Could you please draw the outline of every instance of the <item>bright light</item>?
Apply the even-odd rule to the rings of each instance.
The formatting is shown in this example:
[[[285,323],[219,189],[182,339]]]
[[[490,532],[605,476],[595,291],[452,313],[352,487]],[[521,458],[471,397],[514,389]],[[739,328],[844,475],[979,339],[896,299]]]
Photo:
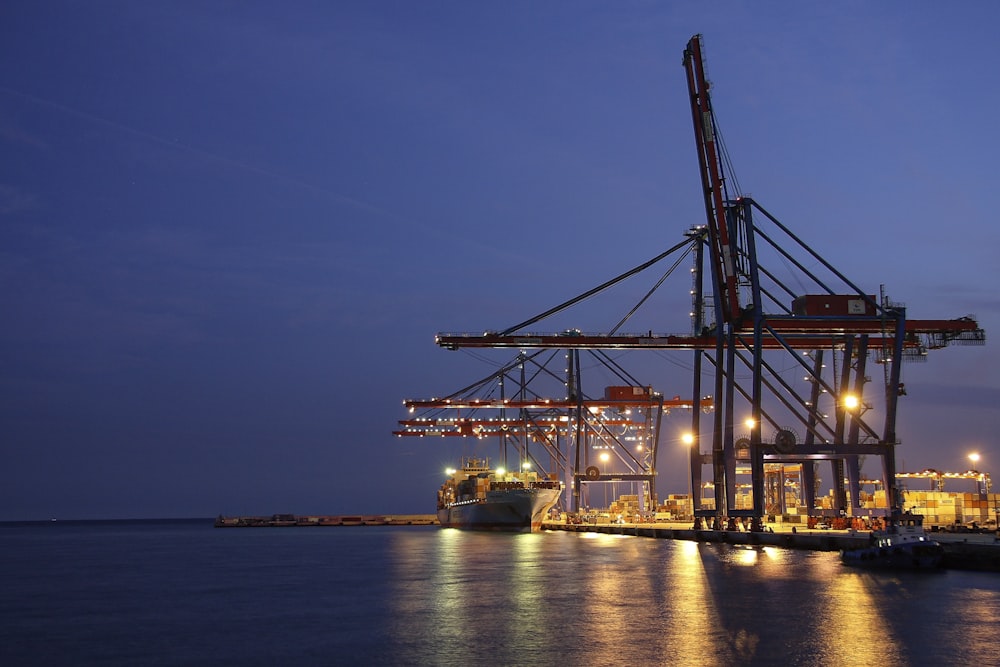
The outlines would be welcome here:
[[[973,465],[974,468],[978,463],[980,459],[980,455],[978,453],[974,452],[970,454],[969,453],[968,457],[970,461]]]
[[[506,470],[505,469],[501,467],[502,468],[497,468],[496,473],[496,475],[501,476],[505,475],[506,474]]]
[[[610,458],[610,455],[606,452],[602,452],[599,457],[601,461],[606,463]]]
[[[526,461],[527,462],[523,462],[521,466],[522,470],[527,470],[531,468],[531,463]]]
[[[843,404],[844,408],[851,411],[855,410],[859,407],[860,403],[858,397],[852,394],[848,394],[843,397]]]
[[[445,472],[450,476],[450,475],[454,475],[457,471],[456,469],[452,468],[447,468]]]
[[[753,429],[755,425],[755,421],[752,417],[748,417],[745,421],[744,423],[747,428],[752,430]]]
[[[694,444],[695,439],[693,433],[685,432],[681,437],[682,442],[686,445],[690,445]]]

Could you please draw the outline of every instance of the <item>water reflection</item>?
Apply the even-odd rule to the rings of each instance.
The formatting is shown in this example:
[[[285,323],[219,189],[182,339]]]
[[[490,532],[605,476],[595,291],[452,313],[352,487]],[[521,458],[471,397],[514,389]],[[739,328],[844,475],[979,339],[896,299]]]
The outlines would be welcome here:
[[[818,625],[821,635],[816,650],[821,651],[827,664],[845,664],[866,665],[885,664],[894,665],[907,663],[903,646],[891,623],[884,616],[886,602],[880,595],[872,574],[841,571],[840,575],[830,579],[827,586],[819,590],[819,595],[816,601],[816,613],[822,622]]]
[[[539,629],[548,627],[554,622],[553,613],[546,598],[546,564],[541,552],[546,535],[535,533],[513,535],[512,542],[512,560],[505,593],[496,601],[512,612],[496,619],[502,623],[502,641],[505,645],[518,647],[527,656],[537,655],[544,647],[545,635]]]
[[[555,533],[512,535],[446,530],[401,532],[393,536],[388,576],[387,641],[381,664],[463,664],[479,662],[502,665],[594,664],[744,665],[759,664],[842,665],[988,663],[1000,616],[1000,585],[994,575],[959,574],[904,577],[860,572],[841,566],[837,554],[593,534]]]
[[[435,535],[435,539],[429,541],[426,534],[395,534],[391,546],[392,570],[388,575],[391,588],[388,603],[392,611],[390,633],[404,648],[409,643],[406,638],[414,638],[412,643],[419,645],[419,636],[433,636],[445,644],[459,642],[463,629],[461,607],[462,575],[463,560],[460,550],[462,539],[457,530],[440,530]],[[415,652],[419,653],[421,648],[415,647]]]
[[[597,539],[588,539],[586,544],[591,564],[581,572],[583,585],[577,611],[584,645],[596,664],[612,664],[631,653],[630,648],[639,636],[646,636],[645,620],[648,612],[644,609],[649,597],[649,561],[641,556],[643,540],[632,537],[602,535]]]
[[[664,592],[660,604],[665,623],[665,634],[674,638],[668,651],[669,663],[683,666],[732,664],[735,653],[728,640],[708,583],[701,550],[697,542],[677,542],[677,548],[667,552],[664,565],[671,584]]]
[[[942,604],[950,606],[955,602],[955,613],[949,617],[947,634],[943,639],[960,647],[954,654],[956,660],[972,664],[981,655],[996,654],[996,647],[1000,630],[1000,595],[996,590],[982,586],[973,586],[964,590],[961,595],[952,588],[947,591],[947,597],[941,596]]]

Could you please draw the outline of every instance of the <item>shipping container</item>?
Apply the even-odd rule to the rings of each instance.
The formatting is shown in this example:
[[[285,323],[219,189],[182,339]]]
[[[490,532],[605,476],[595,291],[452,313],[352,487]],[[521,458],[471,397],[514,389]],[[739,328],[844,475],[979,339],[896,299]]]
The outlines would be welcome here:
[[[652,394],[652,387],[634,386],[607,386],[605,392],[605,399],[618,401],[627,400],[647,400]]]
[[[803,295],[795,298],[792,303],[792,311],[794,315],[801,316],[876,316],[875,308],[863,298],[857,295],[827,295]],[[876,297],[869,294],[868,298],[877,303]]]

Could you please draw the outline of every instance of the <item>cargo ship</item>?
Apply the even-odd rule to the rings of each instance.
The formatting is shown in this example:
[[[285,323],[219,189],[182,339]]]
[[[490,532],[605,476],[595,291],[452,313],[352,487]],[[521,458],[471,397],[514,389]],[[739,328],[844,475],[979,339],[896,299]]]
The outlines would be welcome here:
[[[931,539],[924,530],[922,515],[902,514],[891,518],[885,530],[871,532],[871,544],[867,547],[841,551],[841,562],[846,565],[871,569],[896,569],[935,570],[942,567],[944,556],[944,550],[940,543]]]
[[[441,526],[464,529],[527,532],[540,532],[542,522],[548,512],[557,502],[563,490],[560,482],[540,476],[533,471],[507,472],[503,468],[491,469],[488,459],[464,458],[460,469],[448,471],[450,476],[440,488],[437,497],[437,515]]]

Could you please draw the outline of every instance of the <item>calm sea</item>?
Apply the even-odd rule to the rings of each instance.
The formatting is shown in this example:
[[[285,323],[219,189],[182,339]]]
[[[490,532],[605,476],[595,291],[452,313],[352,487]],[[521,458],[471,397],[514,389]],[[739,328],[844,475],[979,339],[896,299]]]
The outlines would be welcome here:
[[[213,529],[210,520],[142,522],[70,522],[0,525],[0,665],[887,665],[1000,665],[1000,574],[964,572],[880,574],[842,568],[836,554],[560,532],[520,535],[464,532],[427,527]]]

